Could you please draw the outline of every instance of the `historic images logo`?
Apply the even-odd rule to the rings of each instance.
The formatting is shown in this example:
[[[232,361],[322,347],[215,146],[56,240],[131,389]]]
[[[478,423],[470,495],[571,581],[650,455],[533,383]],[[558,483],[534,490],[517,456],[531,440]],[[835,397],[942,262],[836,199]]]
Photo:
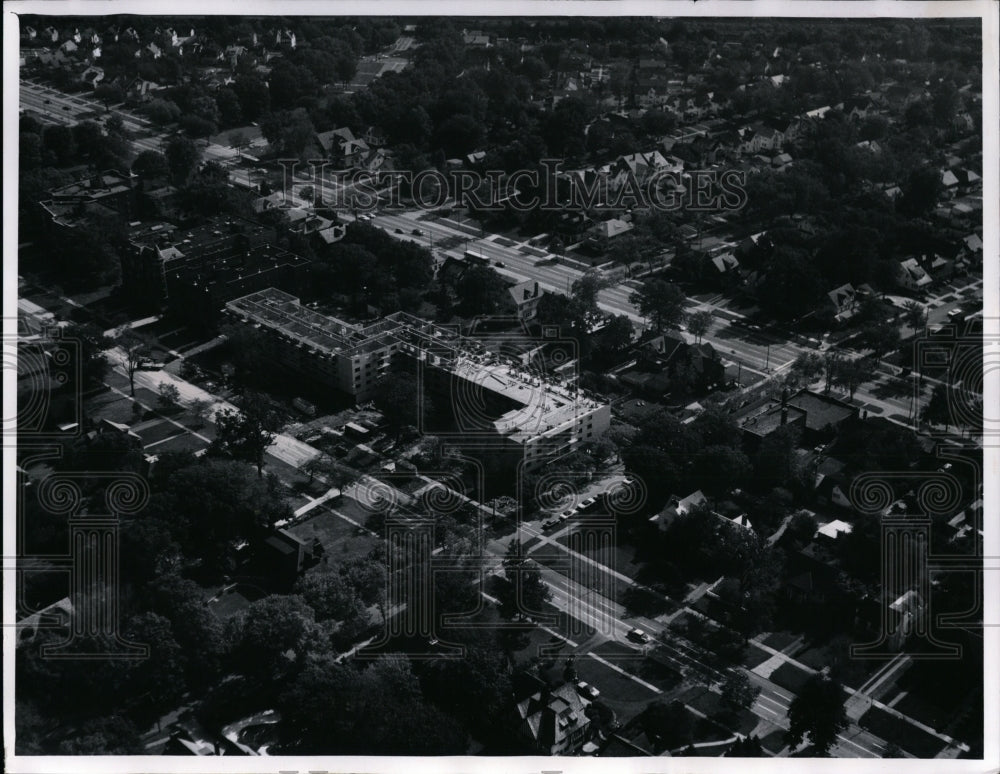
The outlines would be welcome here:
[[[482,213],[509,210],[514,212],[579,210],[600,211],[633,210],[707,212],[741,210],[747,202],[745,171],[708,169],[684,171],[666,168],[639,175],[628,169],[613,174],[565,171],[561,160],[543,159],[536,168],[511,171],[455,169],[443,172],[433,168],[422,170],[337,170],[329,161],[280,161],[284,204],[289,206],[297,199],[305,198],[332,208],[354,211],[420,209],[432,211],[452,201]]]

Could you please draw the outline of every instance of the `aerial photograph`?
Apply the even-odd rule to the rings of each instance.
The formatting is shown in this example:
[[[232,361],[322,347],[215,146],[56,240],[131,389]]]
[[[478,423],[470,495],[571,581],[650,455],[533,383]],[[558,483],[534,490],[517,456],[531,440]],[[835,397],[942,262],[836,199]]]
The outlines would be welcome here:
[[[982,18],[862,18],[28,15],[17,14],[17,33],[15,150],[4,166],[18,198],[6,221],[17,255],[5,255],[5,285],[17,299],[4,330],[5,395],[16,386],[16,419],[5,420],[6,523],[17,523],[3,566],[16,608],[5,632],[13,713],[8,755],[39,756],[513,756],[985,760],[997,730],[990,727],[984,589],[984,456],[994,415],[984,404],[984,244],[984,135]]]

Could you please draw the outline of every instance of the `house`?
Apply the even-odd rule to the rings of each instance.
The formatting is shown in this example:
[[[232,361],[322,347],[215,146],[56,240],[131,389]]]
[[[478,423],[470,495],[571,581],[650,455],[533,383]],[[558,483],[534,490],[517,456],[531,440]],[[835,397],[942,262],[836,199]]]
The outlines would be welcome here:
[[[850,534],[853,529],[853,525],[847,522],[837,519],[822,525],[817,530],[813,537],[834,542],[842,535]]]
[[[542,684],[535,692],[518,702],[516,706],[520,718],[519,733],[531,746],[544,755],[568,755],[577,751],[588,740],[590,719],[585,712],[585,704],[573,685],[567,683],[551,690]]]
[[[829,306],[832,310],[837,322],[842,322],[852,317],[856,310],[858,301],[857,294],[854,288],[849,282],[828,292]]]
[[[317,134],[315,139],[326,155],[336,163],[351,167],[355,166],[369,155],[370,148],[365,140],[356,138],[348,127],[344,127]]]
[[[888,643],[892,650],[900,651],[908,637],[918,629],[927,612],[926,606],[923,598],[915,589],[910,589],[901,595],[888,605],[888,614],[887,629]]]
[[[544,292],[540,287],[538,282],[529,280],[516,284],[508,289],[510,294],[517,309],[517,315],[520,319],[525,321],[533,319],[537,312],[537,306]]]
[[[902,288],[913,291],[925,288],[930,285],[932,281],[930,277],[915,257],[912,257],[900,262],[897,278],[897,282]]]
[[[385,133],[380,127],[374,126],[369,126],[364,133],[363,138],[371,147],[380,147],[387,144],[387,137]]]
[[[285,529],[277,529],[262,541],[258,548],[258,558],[277,587],[290,588],[306,567],[308,562],[313,559],[315,544],[311,545],[306,541]]]
[[[487,48],[491,46],[490,37],[479,30],[472,30],[470,31],[463,31],[463,41],[466,46],[477,48]]]
[[[80,77],[81,81],[87,84],[92,88],[96,88],[99,82],[103,80],[105,74],[102,68],[94,66],[89,66]]]
[[[593,245],[600,249],[607,249],[613,239],[631,231],[633,227],[632,224],[617,218],[612,218],[592,226],[590,233],[590,240]]]
[[[624,382],[633,384],[650,398],[659,398],[669,390],[676,389],[683,393],[692,393],[701,391],[724,380],[725,368],[718,354],[709,343],[689,344],[678,336],[668,334],[656,335],[646,334],[632,349],[638,365],[637,371],[646,373],[647,377],[636,380],[634,372],[621,377]]]
[[[733,253],[728,251],[714,255],[710,258],[710,262],[714,267],[719,275],[735,274],[739,268],[739,261]]]
[[[18,621],[16,625],[16,647],[31,645],[40,629],[57,629],[69,632],[74,609],[73,603],[69,597],[66,597]]]
[[[707,499],[701,490],[697,490],[683,498],[672,495],[667,504],[660,512],[649,519],[650,522],[656,524],[662,530],[667,530],[678,516],[685,515],[695,508],[707,503]]]

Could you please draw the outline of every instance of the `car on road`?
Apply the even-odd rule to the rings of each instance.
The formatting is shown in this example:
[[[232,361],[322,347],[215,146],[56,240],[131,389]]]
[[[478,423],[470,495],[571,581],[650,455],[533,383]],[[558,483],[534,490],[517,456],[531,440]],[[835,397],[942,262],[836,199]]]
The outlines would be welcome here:
[[[578,506],[578,510],[582,512],[590,508],[597,503],[597,496],[593,497],[589,497],[582,501]]]
[[[414,228],[411,233],[416,236],[421,236],[423,235],[423,231],[417,228]]]
[[[396,234],[402,234],[404,233],[402,229],[400,228],[396,228],[395,231]]]
[[[500,268],[505,268],[506,266],[505,262],[499,260],[495,262],[495,266],[499,267]]]
[[[575,687],[579,694],[589,699],[594,700],[600,695],[600,691],[595,687],[582,680],[575,683]]]
[[[546,530],[550,529],[559,523],[557,519],[550,519],[542,522],[541,526],[542,530]]]
[[[653,639],[646,633],[638,628],[632,628],[626,635],[627,639],[645,645],[650,643]]]
[[[358,215],[358,220],[367,222],[371,220],[371,216],[367,214],[363,214],[359,216]]]
[[[573,507],[565,511],[559,515],[558,520],[561,521],[566,521],[577,513],[577,507]]]

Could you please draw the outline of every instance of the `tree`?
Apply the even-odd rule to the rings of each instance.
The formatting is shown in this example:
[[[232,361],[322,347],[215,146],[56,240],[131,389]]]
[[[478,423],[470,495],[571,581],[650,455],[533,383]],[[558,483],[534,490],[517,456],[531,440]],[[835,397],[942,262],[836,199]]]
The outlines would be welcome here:
[[[163,408],[169,408],[178,404],[180,397],[180,392],[177,386],[173,382],[164,381],[159,384],[158,389],[158,401]]]
[[[934,425],[944,425],[946,432],[953,422],[952,401],[953,397],[949,388],[945,385],[939,384],[934,387],[930,398],[920,414],[923,422]]]
[[[330,654],[307,657],[301,672],[292,678],[278,699],[278,709],[281,714],[282,749],[295,754],[384,755],[461,754],[466,751],[466,736],[455,720],[423,700],[418,681],[406,659],[398,656],[383,656],[366,668],[360,669],[351,664],[337,663]]]
[[[178,135],[172,138],[168,143],[165,154],[172,178],[172,182],[176,185],[184,185],[190,178],[199,163],[201,154],[194,142],[187,138]]]
[[[791,320],[815,309],[824,292],[824,281],[811,257],[802,250],[791,248],[780,248],[775,251],[766,272],[766,279],[762,281],[758,292],[760,305],[762,310],[780,320]]]
[[[77,155],[77,146],[72,128],[64,125],[46,126],[42,134],[44,149],[53,154],[57,166],[64,166],[73,162]]]
[[[190,403],[188,408],[198,421],[198,427],[203,427],[206,420],[208,418],[210,409],[212,405],[211,401],[204,399],[196,399]]]
[[[862,358],[844,359],[839,362],[834,377],[834,382],[848,390],[849,398],[853,399],[856,390],[859,386],[873,377],[873,369],[870,362]]]
[[[102,330],[92,323],[85,324],[69,324],[62,330],[62,337],[66,340],[75,341],[79,346],[70,352],[80,355],[78,366],[81,384],[73,385],[72,378],[78,372],[76,368],[67,369],[71,379],[68,385],[82,391],[96,385],[100,385],[109,367],[109,362],[104,353],[114,342],[105,336]]]
[[[755,476],[755,484],[766,490],[776,486],[787,487],[801,483],[803,474],[802,464],[797,452],[800,431],[795,425],[784,425],[771,432],[761,441],[754,460]]]
[[[132,172],[148,180],[164,177],[167,177],[170,172],[170,166],[165,156],[157,151],[147,150],[138,155],[132,165]]]
[[[433,407],[428,396],[420,393],[416,380],[404,373],[390,373],[377,382],[373,391],[373,400],[382,412],[389,426],[400,436],[406,427],[420,427],[423,423],[423,419],[433,412]]]
[[[348,581],[348,576],[335,573],[311,573],[306,575],[297,582],[295,589],[315,612],[316,621],[330,620],[358,625],[363,629],[368,623],[368,614],[365,605],[358,592]]]
[[[733,709],[750,709],[761,691],[760,687],[752,684],[744,670],[740,669],[735,669],[728,674],[721,687],[722,699]]]
[[[254,464],[257,468],[258,478],[262,478],[265,453],[274,440],[275,434],[279,427],[279,420],[261,395],[254,393],[247,393],[239,410],[223,409],[216,414],[217,437],[213,442],[213,448],[227,452],[237,459],[245,460]]]
[[[825,375],[824,393],[829,393],[832,386],[837,383],[838,376],[842,365],[845,359],[839,352],[833,351],[829,351],[823,356]]]
[[[237,667],[248,676],[258,676],[267,679],[277,679],[287,671],[295,660],[305,656],[304,646],[315,629],[315,613],[299,595],[285,595],[273,594],[257,601],[228,621],[225,636]]]
[[[146,360],[148,351],[148,339],[126,325],[115,330],[114,341],[120,353],[120,362],[130,383],[130,391],[131,397],[135,398],[135,374]]]
[[[710,329],[713,319],[712,312],[705,310],[695,312],[689,315],[686,323],[688,332],[695,336],[696,342],[700,343],[702,338]]]
[[[745,758],[762,758],[767,756],[763,749],[759,739],[756,736],[752,735],[748,737],[741,738],[734,743],[725,754],[724,757]]]
[[[228,136],[229,145],[237,151],[237,155],[239,156],[244,148],[248,147],[250,143],[249,139],[245,133],[241,131],[233,131]]]
[[[259,123],[262,134],[273,148],[279,152],[298,156],[306,149],[316,133],[308,113],[305,109],[299,108],[291,111],[278,111],[261,116]]]
[[[811,352],[803,352],[795,360],[789,370],[789,374],[786,380],[787,386],[792,387],[813,382],[824,371],[824,360],[822,356]]]
[[[147,116],[156,124],[160,126],[164,126],[178,120],[181,115],[181,109],[172,101],[161,99],[154,99],[149,104],[145,110]]]
[[[139,733],[131,721],[119,715],[114,715],[86,721],[72,736],[61,741],[54,752],[59,755],[139,755],[145,752]]]
[[[572,284],[572,298],[577,301],[583,311],[585,316],[589,318],[599,315],[598,297],[601,290],[609,286],[609,282],[599,272],[588,271]]]
[[[659,700],[650,703],[640,717],[642,727],[653,742],[657,751],[676,749],[690,742],[694,726],[694,718],[682,702],[675,700],[669,703]]]
[[[149,656],[145,659],[125,663],[125,699],[134,703],[133,713],[138,711],[145,722],[160,718],[162,713],[176,707],[176,703],[186,687],[184,653],[174,637],[170,621],[152,612],[146,612],[133,617],[125,625],[125,638],[132,642],[147,644],[150,648]]]
[[[662,332],[665,327],[678,328],[684,317],[684,307],[685,297],[683,292],[676,286],[663,280],[656,279],[647,281],[640,290],[633,293],[630,297],[631,303],[635,304],[644,316],[651,319],[657,332]]]
[[[244,120],[249,121],[256,121],[270,109],[270,93],[266,82],[254,74],[239,76],[232,86],[239,100]]]
[[[458,311],[464,316],[485,315],[495,314],[507,305],[510,300],[506,281],[493,267],[473,265],[466,270],[457,283],[456,291],[459,297]]]
[[[541,577],[540,571],[535,568],[524,552],[520,540],[513,540],[509,545],[503,561],[504,573],[507,584],[501,594],[500,612],[507,618],[520,618],[528,612],[537,613],[542,611],[545,603],[551,598],[551,591]]]
[[[749,460],[741,450],[728,446],[720,445],[718,446],[708,446],[699,452],[694,459],[693,471],[701,486],[708,494],[718,496],[723,495],[735,488],[743,486],[753,470]]]
[[[243,118],[241,105],[238,97],[232,88],[220,88],[216,94],[215,99],[218,110],[219,120],[223,126],[230,127],[239,125]]]
[[[121,87],[111,84],[100,84],[95,88],[94,93],[95,98],[99,100],[105,104],[106,108],[110,108],[110,104],[124,102],[125,95]]]
[[[789,709],[789,728],[787,737],[790,745],[797,747],[806,736],[815,750],[821,756],[826,754],[836,741],[838,733],[849,726],[845,708],[845,695],[842,686],[834,680],[821,674],[816,674],[809,679],[792,702]]]
[[[927,310],[923,305],[916,301],[909,301],[904,308],[903,318],[906,324],[916,333],[924,326],[927,320]]]
[[[917,217],[925,215],[935,206],[940,198],[943,187],[940,171],[935,167],[926,167],[912,171],[901,187],[901,193],[898,200],[898,209],[903,214]]]
[[[861,333],[861,339],[864,345],[872,350],[875,368],[877,368],[885,354],[897,349],[901,338],[899,329],[893,321],[878,321],[864,328]]]

